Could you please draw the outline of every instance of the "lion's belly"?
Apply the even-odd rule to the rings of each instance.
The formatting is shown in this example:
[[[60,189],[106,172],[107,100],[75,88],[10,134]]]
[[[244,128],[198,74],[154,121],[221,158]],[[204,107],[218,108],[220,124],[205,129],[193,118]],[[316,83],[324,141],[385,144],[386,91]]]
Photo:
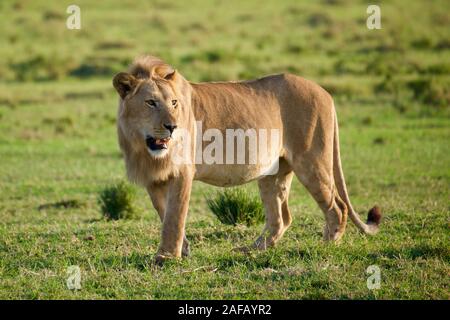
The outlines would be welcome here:
[[[214,164],[206,165],[204,164],[196,165],[196,170],[195,179],[215,186],[225,187],[241,185],[260,178],[267,175],[276,173],[278,168],[278,160],[274,160],[272,163],[263,166],[259,165],[219,164]]]
[[[260,139],[264,136],[255,135],[255,139],[235,138],[230,139],[225,134],[221,135],[212,142],[206,141],[197,136],[196,145],[196,155],[195,159],[196,169],[195,179],[212,185],[224,187],[240,185],[270,174],[276,174],[278,167],[279,158],[283,155],[282,139],[278,129],[271,139]],[[220,144],[213,145],[219,140]]]

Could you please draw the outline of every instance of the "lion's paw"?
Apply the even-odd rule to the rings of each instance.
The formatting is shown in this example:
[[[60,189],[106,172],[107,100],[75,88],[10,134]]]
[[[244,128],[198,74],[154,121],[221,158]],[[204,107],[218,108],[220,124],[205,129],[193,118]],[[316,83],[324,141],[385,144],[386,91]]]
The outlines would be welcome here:
[[[159,253],[155,255],[154,260],[154,264],[158,266],[162,266],[165,262],[175,259],[175,257],[171,255],[166,255]]]

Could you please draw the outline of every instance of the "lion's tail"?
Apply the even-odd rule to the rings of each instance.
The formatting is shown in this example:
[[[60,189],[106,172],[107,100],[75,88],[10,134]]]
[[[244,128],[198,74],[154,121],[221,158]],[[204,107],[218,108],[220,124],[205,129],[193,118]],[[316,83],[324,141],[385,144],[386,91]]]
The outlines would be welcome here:
[[[374,234],[378,232],[380,222],[382,217],[380,208],[376,206],[369,210],[368,215],[367,222],[365,223],[361,220],[357,212],[353,208],[350,201],[347,190],[341,162],[340,154],[339,137],[337,118],[336,111],[335,112],[334,130],[333,157],[333,167],[335,183],[340,197],[344,200],[348,208],[350,218],[360,231],[366,234]]]

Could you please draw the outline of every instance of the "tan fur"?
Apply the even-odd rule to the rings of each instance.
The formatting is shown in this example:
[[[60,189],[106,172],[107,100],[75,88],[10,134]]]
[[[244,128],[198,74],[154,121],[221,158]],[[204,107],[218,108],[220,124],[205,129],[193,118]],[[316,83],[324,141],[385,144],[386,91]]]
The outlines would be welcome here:
[[[238,82],[190,83],[171,67],[156,57],[145,56],[137,59],[130,68],[129,73],[121,73],[114,78],[114,85],[121,97],[118,114],[118,133],[119,143],[124,155],[128,175],[130,179],[146,188],[163,223],[161,244],[156,259],[160,261],[168,257],[179,257],[190,252],[184,231],[192,181],[198,180],[219,186],[233,186],[257,180],[266,212],[266,225],[262,234],[252,246],[261,249],[272,246],[279,240],[292,221],[288,206],[288,195],[294,173],[317,202],[325,215],[324,239],[338,241],[344,233],[348,214],[362,232],[369,234],[377,232],[379,220],[363,223],[352,207],[347,192],[340,159],[337,119],[332,98],[327,92],[315,83],[291,74],[272,75],[255,80]],[[209,144],[195,139],[197,130],[196,121],[201,121],[203,131],[214,127],[225,135],[225,129],[278,129],[282,135],[279,143],[269,147],[279,162],[279,171],[274,175],[264,176],[261,164],[195,164],[195,151],[199,144],[202,151]],[[164,138],[169,134],[163,125],[168,122],[176,123],[178,130],[185,129],[191,137],[191,163],[175,165],[172,161],[174,146],[181,141],[175,137],[170,141],[166,156],[161,158],[154,157],[147,150],[144,134]],[[143,105],[146,99],[157,99],[162,102],[157,112]],[[176,109],[170,106],[171,99],[177,99],[179,103]],[[224,145],[224,157],[227,151]]]

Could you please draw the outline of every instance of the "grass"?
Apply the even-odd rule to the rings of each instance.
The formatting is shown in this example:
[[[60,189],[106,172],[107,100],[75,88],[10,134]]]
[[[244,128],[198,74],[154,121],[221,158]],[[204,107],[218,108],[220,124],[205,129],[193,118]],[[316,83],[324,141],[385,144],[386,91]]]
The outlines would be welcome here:
[[[103,216],[109,219],[117,220],[122,219],[127,219],[132,218],[137,216],[137,212],[134,206],[135,196],[136,194],[134,188],[130,185],[122,181],[121,181],[113,185],[106,187],[99,192],[98,200]]]
[[[263,205],[258,195],[250,194],[244,189],[238,188],[226,188],[225,190],[217,192],[215,195],[210,195],[206,197],[206,202],[209,208],[219,220],[222,224],[232,225],[245,224],[246,226],[250,226],[260,224],[265,221],[265,215]]]
[[[449,299],[449,212],[450,158],[447,147],[450,136],[448,97],[450,54],[448,24],[450,20],[448,1],[416,2],[398,0],[381,3],[383,30],[368,30],[365,25],[367,3],[358,1],[272,1],[261,5],[259,1],[140,1],[76,2],[81,7],[82,29],[77,31],[65,29],[65,9],[71,2],[23,1],[0,1],[1,53],[0,68],[0,299],[200,299],[244,298],[252,299]],[[377,203],[385,213],[380,233],[374,237],[361,236],[351,224],[340,245],[327,245],[320,240],[324,217],[304,188],[295,179],[289,200],[294,222],[277,247],[248,256],[232,251],[233,247],[251,243],[258,235],[263,226],[228,226],[220,224],[209,211],[203,195],[216,189],[200,183],[194,184],[186,230],[191,244],[191,257],[155,269],[150,262],[159,242],[160,222],[144,190],[138,189],[135,205],[140,217],[136,219],[112,221],[102,219],[96,195],[106,186],[126,175],[117,144],[115,124],[117,97],[111,84],[113,74],[124,69],[134,56],[146,52],[159,55],[172,64],[187,78],[194,81],[247,79],[270,73],[290,71],[316,81],[334,94],[340,125],[342,160],[352,203],[362,213]],[[66,288],[67,268],[72,265],[80,266],[82,290],[72,291]],[[376,264],[381,269],[381,287],[377,290],[368,290],[366,268]],[[250,192],[257,192],[256,184],[246,185]]]

